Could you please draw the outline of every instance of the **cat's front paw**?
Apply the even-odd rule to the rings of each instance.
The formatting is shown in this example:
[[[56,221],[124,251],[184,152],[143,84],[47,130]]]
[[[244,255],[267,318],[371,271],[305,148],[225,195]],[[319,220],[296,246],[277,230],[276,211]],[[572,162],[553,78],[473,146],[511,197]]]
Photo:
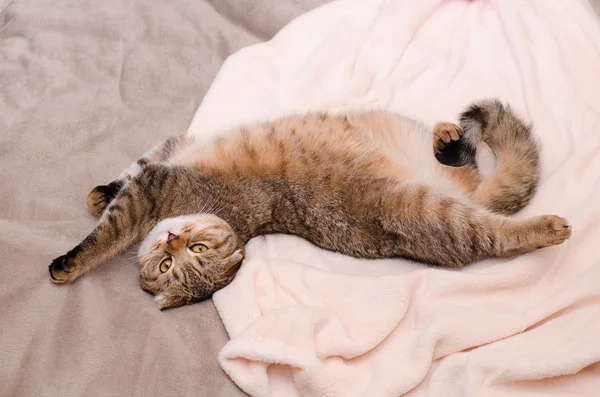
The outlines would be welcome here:
[[[88,194],[87,201],[87,205],[89,210],[94,216],[99,217],[102,213],[106,207],[107,207],[117,194],[121,186],[121,184],[113,181],[107,185],[103,185],[97,186]]]
[[[73,256],[67,254],[54,259],[48,268],[50,276],[52,282],[56,284],[60,284],[72,281],[79,275],[76,269],[75,262]]]

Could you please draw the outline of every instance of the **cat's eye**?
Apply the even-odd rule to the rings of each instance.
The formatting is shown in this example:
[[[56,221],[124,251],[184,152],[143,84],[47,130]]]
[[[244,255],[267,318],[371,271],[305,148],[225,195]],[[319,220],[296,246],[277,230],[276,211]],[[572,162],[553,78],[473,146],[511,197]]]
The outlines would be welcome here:
[[[172,259],[170,258],[166,258],[160,263],[160,267],[159,268],[161,273],[166,273],[164,272],[168,271],[172,264]]]
[[[192,252],[196,253],[200,253],[204,252],[208,249],[205,245],[201,244],[195,244],[189,247],[189,248]]]

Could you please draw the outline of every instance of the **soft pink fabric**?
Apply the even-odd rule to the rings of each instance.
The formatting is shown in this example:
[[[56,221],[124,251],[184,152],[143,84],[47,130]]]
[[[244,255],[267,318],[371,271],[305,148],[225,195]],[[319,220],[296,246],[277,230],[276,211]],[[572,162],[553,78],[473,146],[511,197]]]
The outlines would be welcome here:
[[[197,113],[188,133],[204,137],[239,123],[314,109],[341,110],[350,107],[380,107],[426,121],[452,120],[471,100],[497,96],[533,122],[543,148],[543,177],[536,198],[518,217],[552,213],[567,217],[573,226],[573,236],[567,243],[509,260],[489,260],[460,271],[433,269],[403,260],[366,261],[321,250],[294,236],[274,235],[255,239],[247,246],[247,259],[234,282],[213,298],[231,338],[219,356],[222,367],[242,389],[254,396],[470,396],[595,396],[600,394],[600,226],[600,25],[585,0],[477,1],[339,0],[296,19],[270,42],[245,49],[228,59]]]

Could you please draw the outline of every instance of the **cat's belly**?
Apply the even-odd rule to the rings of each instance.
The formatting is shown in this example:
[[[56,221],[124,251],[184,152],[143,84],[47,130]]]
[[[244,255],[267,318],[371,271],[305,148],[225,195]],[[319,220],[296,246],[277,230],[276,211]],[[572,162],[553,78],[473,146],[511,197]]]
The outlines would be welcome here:
[[[281,177],[292,183],[311,179],[317,185],[325,183],[336,185],[342,183],[350,176],[360,175],[364,178],[388,178],[392,180],[419,183],[444,189],[456,188],[449,180],[443,166],[436,160],[433,152],[431,131],[419,123],[407,118],[383,112],[365,112],[337,116],[313,115],[286,118],[272,122],[241,128],[223,135],[212,142],[195,142],[171,160],[169,164],[189,166],[201,172],[222,175],[246,175],[260,178]]]
[[[397,122],[392,130],[381,135],[378,145],[381,151],[394,163],[396,167],[405,171],[405,181],[411,183],[422,184],[445,191],[455,191],[457,187],[452,181],[448,174],[449,168],[438,162],[434,155],[431,130],[423,125],[401,117],[397,117]]]

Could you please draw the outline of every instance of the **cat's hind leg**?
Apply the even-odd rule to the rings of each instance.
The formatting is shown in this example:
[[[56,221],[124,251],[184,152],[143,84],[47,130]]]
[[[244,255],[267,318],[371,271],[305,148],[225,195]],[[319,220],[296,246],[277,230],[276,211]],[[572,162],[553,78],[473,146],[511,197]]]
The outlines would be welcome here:
[[[99,218],[104,211],[113,200],[122,188],[125,186],[146,167],[151,164],[161,164],[167,161],[174,153],[188,142],[190,138],[185,135],[181,135],[166,139],[165,141],[161,142],[148,151],[138,160],[130,165],[122,172],[120,176],[106,185],[101,185],[94,187],[87,197],[87,204],[89,212]]]
[[[459,268],[482,259],[496,257],[508,257],[523,254],[544,247],[560,244],[570,237],[571,229],[566,219],[551,215],[540,216],[523,220],[519,220],[493,213],[468,200],[449,196],[423,185],[400,185],[386,194],[383,204],[384,214],[381,221],[384,230],[396,236],[396,255],[407,257],[442,267]]]

